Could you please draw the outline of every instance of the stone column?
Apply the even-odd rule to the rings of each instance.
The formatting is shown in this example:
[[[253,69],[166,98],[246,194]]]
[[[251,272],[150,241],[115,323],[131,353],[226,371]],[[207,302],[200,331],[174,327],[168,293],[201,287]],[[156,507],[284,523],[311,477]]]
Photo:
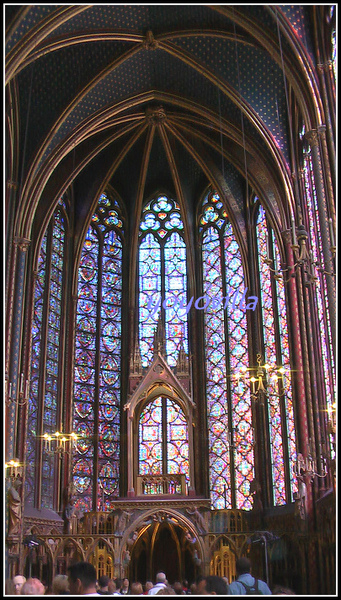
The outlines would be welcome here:
[[[23,314],[27,251],[30,241],[22,238],[14,238],[15,251],[13,282],[13,295],[12,314],[10,334],[10,346],[8,372],[8,392],[9,398],[6,416],[6,460],[13,458],[16,452],[16,439],[17,413],[18,415],[17,403],[20,391],[20,364],[22,341],[22,332]]]

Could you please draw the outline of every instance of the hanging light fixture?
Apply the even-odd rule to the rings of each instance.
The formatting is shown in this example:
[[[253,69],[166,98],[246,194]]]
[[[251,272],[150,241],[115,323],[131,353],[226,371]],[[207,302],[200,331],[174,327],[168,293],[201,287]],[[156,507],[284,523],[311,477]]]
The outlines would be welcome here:
[[[70,433],[62,433],[58,431],[52,434],[50,433],[45,433],[42,437],[44,441],[44,450],[47,454],[51,455],[56,454],[63,455],[65,454],[72,455],[73,445],[77,440],[77,436],[74,432]]]
[[[28,394],[29,384],[27,379],[24,383],[24,375],[22,372],[19,378],[18,376],[18,383],[15,387],[16,393],[13,393],[14,387],[13,382],[9,382],[8,389],[8,394],[6,394],[6,405],[9,406],[12,404],[16,404],[18,406],[25,406],[28,402]]]
[[[258,366],[248,368],[244,366],[240,368],[238,372],[231,377],[236,383],[235,393],[244,394],[245,386],[249,387],[251,396],[255,400],[262,402],[263,396],[267,396],[271,387],[271,394],[281,397],[287,393],[290,388],[290,368],[283,365],[279,365],[266,363],[262,364],[263,362],[261,354],[257,354],[257,360]]]

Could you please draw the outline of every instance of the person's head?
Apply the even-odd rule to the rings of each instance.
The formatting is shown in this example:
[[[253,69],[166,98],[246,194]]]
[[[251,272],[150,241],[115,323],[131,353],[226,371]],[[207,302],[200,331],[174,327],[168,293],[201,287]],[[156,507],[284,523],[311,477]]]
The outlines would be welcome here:
[[[174,595],[174,591],[172,587],[167,585],[165,585],[159,589],[156,593],[156,595]]]
[[[145,585],[144,586],[144,591],[147,592],[152,588],[154,587],[154,585],[152,581],[146,581]]]
[[[21,589],[21,595],[44,595],[45,593],[45,587],[44,585],[39,579],[35,578],[30,578],[26,580]]]
[[[236,564],[236,570],[237,576],[251,572],[251,561],[246,557],[241,557],[237,559]]]
[[[183,591],[183,587],[181,583],[182,582],[175,582],[172,587],[173,587],[174,591],[176,595],[180,595],[184,593]]]
[[[143,593],[143,587],[141,583],[139,582],[133,582],[131,586],[130,591],[131,595],[142,595]]]
[[[125,590],[129,588],[129,580],[128,578],[124,578],[122,582],[121,589],[124,589]]]
[[[21,594],[21,589],[23,585],[26,581],[26,579],[24,576],[20,575],[16,575],[13,579],[14,590],[15,595],[17,595]]]
[[[222,577],[214,575],[209,576],[200,578],[201,579],[197,582],[196,589],[196,595],[228,595],[228,587],[226,583]]]
[[[81,561],[72,565],[68,568],[68,576],[69,582],[70,594],[79,595],[96,592],[96,583],[97,579],[96,570],[94,566],[90,563]]]
[[[279,585],[277,585],[273,588],[272,593],[274,595],[296,595],[294,591],[292,589]]]
[[[122,580],[119,578],[115,578],[114,581],[116,585],[117,590],[121,590],[120,589],[122,585]]]
[[[54,577],[54,578],[52,582],[52,594],[59,595],[68,594],[69,592],[69,583],[68,576],[64,574],[59,574]]]
[[[158,572],[156,575],[156,583],[166,583],[166,576],[164,572]]]
[[[108,590],[109,594],[114,594],[117,590],[116,581],[114,579],[110,579],[109,583],[108,584]]]
[[[114,594],[117,590],[116,581],[111,579],[108,584],[108,590],[109,594]]]
[[[197,585],[194,581],[190,586],[190,594],[194,595],[195,594],[196,594]]]
[[[101,591],[108,591],[108,587],[110,580],[110,579],[107,575],[103,575],[99,578],[98,582],[98,586]]]

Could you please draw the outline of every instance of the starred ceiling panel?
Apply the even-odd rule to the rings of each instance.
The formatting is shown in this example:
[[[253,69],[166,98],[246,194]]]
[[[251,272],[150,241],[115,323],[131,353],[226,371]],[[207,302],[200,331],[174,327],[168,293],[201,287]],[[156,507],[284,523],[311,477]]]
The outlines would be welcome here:
[[[175,171],[186,199],[197,197],[210,178],[205,161],[230,180],[236,202],[242,212],[245,194],[246,162],[250,163],[252,185],[268,185],[270,173],[277,161],[285,173],[290,173],[290,130],[288,124],[288,91],[301,94],[302,81],[298,75],[304,71],[296,53],[305,44],[312,50],[310,35],[312,10],[306,6],[236,5],[127,5],[97,4],[91,5],[22,5],[16,14],[9,6],[7,15],[8,35],[6,41],[12,97],[18,103],[20,147],[26,150],[19,155],[27,162],[18,169],[25,176],[34,164],[30,185],[35,188],[35,177],[45,178],[45,169],[55,169],[59,163],[71,164],[70,156],[78,146],[80,155],[87,150],[91,156],[84,167],[84,181],[91,181],[91,160],[96,168],[96,177],[105,179],[108,168],[126,148],[127,152],[112,178],[113,185],[134,205],[140,173],[141,159],[147,132],[130,148],[129,144],[142,126],[151,127],[145,112],[160,104],[165,112],[165,133],[174,150]],[[157,132],[152,146],[146,178],[145,193],[152,193],[157,181],[169,187],[174,185],[165,150]],[[78,189],[82,189],[80,171],[77,175]],[[274,198],[273,185],[268,188],[269,195]],[[126,132],[122,138],[117,137],[122,128]]]

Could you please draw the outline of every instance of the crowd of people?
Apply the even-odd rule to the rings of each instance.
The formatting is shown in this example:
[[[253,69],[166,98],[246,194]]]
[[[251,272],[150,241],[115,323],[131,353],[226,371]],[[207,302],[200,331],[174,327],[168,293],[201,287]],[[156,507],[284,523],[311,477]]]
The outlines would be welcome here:
[[[89,596],[110,595],[131,595],[135,596],[148,595],[276,595],[295,595],[295,592],[288,588],[276,586],[271,590],[265,581],[255,578],[251,573],[251,564],[249,558],[243,557],[236,560],[236,580],[229,583],[226,577],[221,577],[216,575],[202,576],[190,585],[188,581],[169,583],[164,572],[157,573],[155,581],[147,581],[144,585],[140,582],[130,582],[128,578],[118,579],[113,579],[107,576],[102,576],[98,579],[95,567],[89,562],[79,562],[69,567],[67,575],[56,575],[50,588],[45,586],[39,579],[31,577],[27,579],[20,575],[14,577],[4,595],[85,595]]]

